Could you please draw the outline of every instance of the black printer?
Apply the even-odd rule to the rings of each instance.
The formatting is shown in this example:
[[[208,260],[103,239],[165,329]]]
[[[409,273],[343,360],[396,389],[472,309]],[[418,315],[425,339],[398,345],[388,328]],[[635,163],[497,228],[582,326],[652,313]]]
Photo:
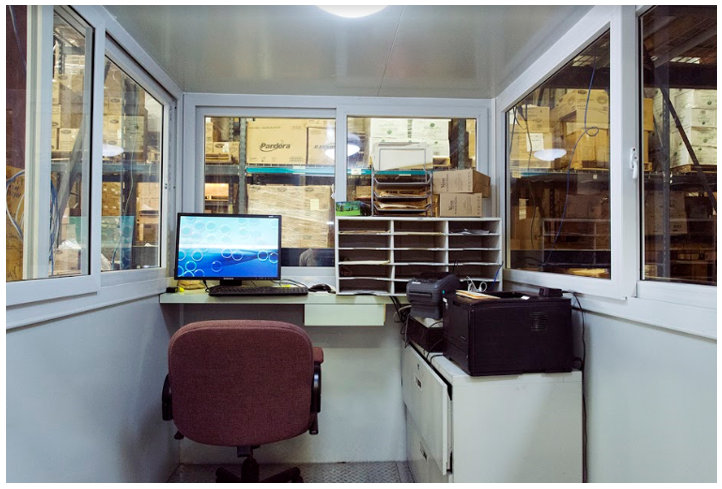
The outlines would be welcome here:
[[[435,319],[440,319],[442,316],[442,303],[444,298],[452,295],[461,287],[460,282],[457,276],[449,272],[425,272],[409,281],[406,290],[407,298],[411,306],[410,315]]]
[[[486,295],[495,296],[499,299],[473,300],[457,295],[448,298],[449,306],[444,312],[444,326],[445,356],[453,361],[471,376],[514,374],[534,372],[564,372],[572,370],[573,357],[571,315],[571,300],[563,297],[543,297],[515,292],[491,292]]]

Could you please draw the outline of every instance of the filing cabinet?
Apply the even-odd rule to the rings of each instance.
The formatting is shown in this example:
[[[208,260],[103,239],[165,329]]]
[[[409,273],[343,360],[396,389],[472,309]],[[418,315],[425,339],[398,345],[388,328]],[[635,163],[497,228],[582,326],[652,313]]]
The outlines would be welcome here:
[[[480,377],[471,377],[448,359],[436,353],[427,356],[410,344],[402,354],[402,392],[406,408],[407,456],[415,482],[582,482],[582,380],[580,371],[546,374],[542,373]]]

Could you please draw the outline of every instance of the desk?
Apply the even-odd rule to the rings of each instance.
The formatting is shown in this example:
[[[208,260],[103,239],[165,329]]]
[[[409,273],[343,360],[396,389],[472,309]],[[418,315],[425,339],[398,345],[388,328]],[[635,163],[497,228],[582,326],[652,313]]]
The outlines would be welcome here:
[[[310,292],[306,295],[278,296],[209,296],[203,289],[176,293],[165,293],[160,295],[160,304],[167,304],[205,306],[213,307],[217,305],[260,306],[266,305],[270,308],[302,306],[305,326],[384,326],[386,304],[391,304],[390,298],[385,296],[358,295],[354,296]],[[272,310],[270,316],[276,315]]]

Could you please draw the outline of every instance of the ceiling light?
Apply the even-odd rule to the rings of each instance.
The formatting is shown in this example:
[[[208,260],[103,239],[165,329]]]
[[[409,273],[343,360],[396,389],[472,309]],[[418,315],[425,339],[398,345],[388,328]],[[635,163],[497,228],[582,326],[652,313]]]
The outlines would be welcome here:
[[[364,5],[360,6],[340,5],[335,6],[318,6],[318,8],[335,15],[348,18],[358,18],[367,16],[378,12],[386,8],[387,6]]]
[[[562,149],[557,149],[554,148],[550,149],[545,149],[539,150],[533,153],[534,157],[541,160],[546,161],[553,161],[566,155],[566,150]]]

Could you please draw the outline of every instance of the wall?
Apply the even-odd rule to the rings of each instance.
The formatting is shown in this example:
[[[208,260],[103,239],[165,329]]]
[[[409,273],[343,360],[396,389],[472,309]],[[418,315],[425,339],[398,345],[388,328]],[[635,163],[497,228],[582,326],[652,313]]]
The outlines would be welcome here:
[[[324,362],[322,366],[322,410],[318,417],[319,435],[303,434],[293,439],[260,447],[253,455],[262,463],[314,463],[406,460],[405,422],[401,389],[400,355],[401,349],[400,325],[393,322],[391,306],[387,306],[385,327],[306,327],[314,345],[324,348]],[[184,439],[181,443],[181,463],[239,463],[235,448],[206,446]],[[238,307],[217,305],[212,308],[185,306],[184,319],[185,323],[204,319],[238,317]],[[273,319],[303,324],[302,307],[286,306],[273,314]],[[243,318],[269,318],[267,310],[259,306],[243,308]]]
[[[6,482],[165,482],[177,466],[179,456],[171,425],[161,420],[160,399],[163,382],[167,369],[167,344],[170,336],[156,296],[36,325],[6,331]]]
[[[587,313],[585,317],[587,330],[587,366],[585,374],[585,390],[587,398],[588,432],[588,482],[713,482],[717,480],[717,394],[716,341],[599,315]]]

